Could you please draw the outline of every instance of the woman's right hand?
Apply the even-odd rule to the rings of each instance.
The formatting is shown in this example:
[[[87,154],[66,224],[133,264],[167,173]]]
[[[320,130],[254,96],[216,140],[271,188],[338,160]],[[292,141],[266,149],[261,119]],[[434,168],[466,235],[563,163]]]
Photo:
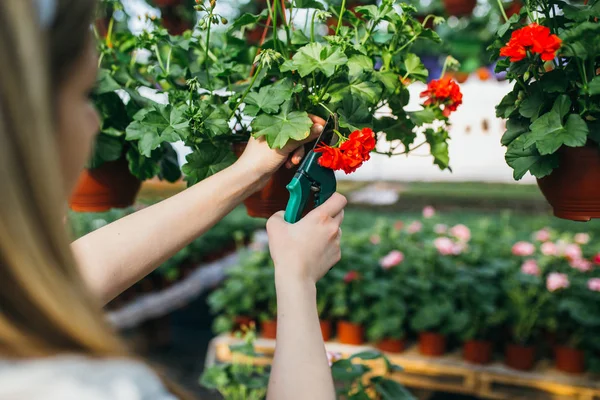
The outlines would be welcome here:
[[[280,279],[304,281],[315,283],[327,273],[341,258],[340,240],[341,236],[341,226],[344,216],[344,211],[347,201],[343,195],[335,193],[330,199],[312,211],[305,217],[295,224],[290,224],[284,221],[284,213],[280,212],[272,216],[267,223],[270,252],[276,267],[276,278]]]

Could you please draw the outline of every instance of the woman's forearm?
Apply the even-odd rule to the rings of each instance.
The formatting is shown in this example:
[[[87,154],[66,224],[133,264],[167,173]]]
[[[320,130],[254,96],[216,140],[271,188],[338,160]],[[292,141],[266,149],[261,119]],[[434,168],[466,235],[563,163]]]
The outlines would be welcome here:
[[[320,328],[316,300],[316,288],[314,283],[295,281],[283,277],[276,279],[278,316],[277,323],[277,344],[268,389],[268,400],[335,400],[335,395],[334,387]]]
[[[79,239],[71,245],[85,280],[93,291],[106,303],[145,276],[193,240],[206,231],[238,205],[257,188],[262,177],[238,163],[172,197],[112,223]]]

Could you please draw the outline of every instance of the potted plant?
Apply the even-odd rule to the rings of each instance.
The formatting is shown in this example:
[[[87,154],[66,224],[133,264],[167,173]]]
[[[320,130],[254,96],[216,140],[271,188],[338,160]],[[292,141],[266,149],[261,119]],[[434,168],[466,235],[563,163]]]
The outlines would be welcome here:
[[[371,342],[381,351],[392,353],[399,353],[404,351],[406,346],[406,325],[408,309],[407,305],[405,301],[402,286],[398,284],[399,280],[393,280],[389,276],[387,280],[381,279],[378,284],[379,290],[370,304],[368,323],[366,330],[366,337]]]
[[[547,283],[548,289],[552,291],[552,295],[549,301],[549,308],[548,329],[556,336],[556,345],[554,349],[554,358],[556,370],[579,375],[585,371],[585,357],[584,350],[592,347],[591,342],[595,341],[595,335],[600,326],[600,318],[597,311],[598,294],[600,289],[599,280],[588,273],[573,269],[569,275],[568,285],[558,285],[560,274],[555,272],[548,274]]]
[[[337,399],[356,399],[387,398],[397,400],[415,400],[412,394],[392,377],[394,373],[402,371],[401,367],[391,363],[389,359],[381,353],[376,351],[368,351],[354,354],[348,358],[343,358],[333,361],[331,368],[332,374],[336,387]],[[380,365],[374,365],[375,362]]]
[[[329,155],[321,158],[325,166],[350,173],[369,158],[369,153],[378,141],[391,144],[385,154],[405,154],[422,145],[429,145],[435,163],[442,168],[448,167],[447,140],[448,115],[461,103],[455,87],[451,96],[442,96],[440,90],[429,90],[425,95],[423,110],[405,111],[409,95],[406,85],[414,81],[425,81],[427,74],[418,57],[410,51],[414,43],[423,40],[438,41],[438,36],[413,18],[414,9],[405,5],[401,11],[394,8],[391,0],[385,0],[379,6],[371,5],[356,7],[355,11],[359,18],[347,11],[346,2],[342,1],[339,10],[340,19],[334,35],[326,37],[316,28],[331,15],[325,4],[292,2],[293,9],[311,7],[306,30],[297,20],[289,20],[280,1],[273,1],[267,11],[273,28],[265,27],[265,39],[260,50],[250,47],[242,39],[246,28],[255,25],[262,15],[244,14],[232,22],[226,32],[216,32],[211,29],[221,22],[212,3],[200,2],[196,7],[200,12],[199,29],[190,37],[183,40],[161,36],[160,40],[178,51],[183,47],[189,50],[184,58],[172,57],[170,67],[178,66],[179,78],[169,89],[169,101],[172,106],[186,108],[184,114],[189,120],[190,133],[184,140],[192,150],[183,168],[187,181],[192,184],[224,168],[236,159],[231,151],[231,143],[242,143],[251,136],[263,137],[272,148],[282,148],[292,141],[305,139],[312,124],[309,114],[325,120],[332,115],[339,121],[339,141],[336,147],[319,149]],[[272,209],[258,210],[254,215],[268,216],[286,206],[288,195],[284,187],[293,173],[293,169],[277,182],[265,186],[266,190],[283,196],[272,203]],[[383,107],[389,108],[388,115],[381,117],[374,112]],[[423,141],[415,144],[417,131],[424,131]],[[270,194],[258,198],[264,203],[270,202]],[[452,84],[447,80],[437,85],[444,88]],[[342,156],[334,159],[343,162],[334,164],[330,160],[337,154]],[[353,154],[359,144],[362,150]]]
[[[477,0],[443,0],[444,7],[448,15],[459,17],[467,16],[471,15],[477,3]]]
[[[262,309],[259,315],[261,335],[263,338],[270,339],[276,339],[277,327],[277,298],[275,288],[274,266],[267,252],[262,261],[260,270],[257,277],[257,284],[263,288],[257,300],[262,304]]]
[[[144,66],[136,63],[136,54],[133,44],[136,37],[127,30],[114,31],[114,19],[111,17],[106,37],[98,35],[97,40],[100,56],[100,69],[96,87],[92,95],[92,99],[101,116],[101,130],[94,143],[93,154],[86,169],[82,172],[76,187],[69,200],[70,207],[77,211],[105,211],[111,208],[122,208],[132,205],[143,181],[155,177],[173,182],[177,181],[181,176],[177,155],[171,144],[187,135],[187,122],[180,119],[169,121],[159,116],[175,112],[171,105],[162,105],[140,95],[138,89],[158,78],[147,71]],[[139,127],[143,114],[149,119],[157,116],[157,125]],[[174,127],[173,131],[164,134],[169,127]]]
[[[502,281],[502,287],[506,302],[505,306],[508,313],[507,322],[511,335],[511,341],[505,346],[505,365],[518,370],[528,370],[532,369],[536,360],[536,349],[534,343],[539,334],[543,319],[544,309],[549,299],[550,292],[545,289],[543,279],[535,268],[528,269],[524,267],[521,272],[515,272]]]
[[[209,367],[204,371],[200,379],[200,383],[203,387],[217,391],[222,396],[224,400],[237,400],[241,399],[250,400],[263,400],[266,396],[270,374],[270,366],[263,363],[255,362],[265,357],[264,355],[257,353],[254,346],[256,335],[253,330],[247,330],[243,335],[240,333],[236,335],[244,340],[242,343],[229,346],[232,356],[231,363],[220,364]]]
[[[494,46],[497,55],[504,58],[498,61],[496,71],[506,71],[509,79],[514,82],[513,90],[505,96],[496,109],[498,117],[507,118],[507,129],[502,139],[502,144],[507,147],[506,162],[514,169],[514,179],[521,179],[528,171],[537,178],[540,189],[552,207],[557,217],[581,221],[600,217],[600,156],[597,120],[600,115],[600,79],[596,73],[600,50],[595,44],[600,25],[595,20],[595,2],[581,5],[573,5],[553,0],[545,0],[537,3],[528,2],[520,13],[512,16],[498,31],[499,37]]]
[[[256,321],[263,311],[267,309],[268,303],[264,297],[265,290],[263,286],[265,273],[270,259],[267,252],[249,252],[242,260],[241,264],[227,270],[227,276],[223,284],[209,296],[208,303],[213,313],[220,314],[214,319],[213,330],[218,333],[239,330],[239,325]]]
[[[460,337],[463,342],[463,360],[475,364],[488,364],[492,361],[494,335],[506,320],[506,311],[502,308],[501,299],[502,293],[497,283],[501,275],[499,266],[490,261],[489,264],[459,269],[457,276],[457,285],[458,307],[463,310],[467,310],[468,322],[465,326],[465,330],[460,333]]]
[[[320,326],[324,342],[325,341],[329,341],[333,335],[333,325],[334,317],[332,313],[332,293],[330,289],[333,282],[331,274],[327,274],[317,282],[317,305],[320,321]]]

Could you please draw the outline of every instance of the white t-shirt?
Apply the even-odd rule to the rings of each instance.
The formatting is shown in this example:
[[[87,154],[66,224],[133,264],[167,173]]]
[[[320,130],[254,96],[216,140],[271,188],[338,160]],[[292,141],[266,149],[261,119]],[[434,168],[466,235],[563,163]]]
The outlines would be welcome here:
[[[178,400],[167,391],[157,375],[149,368],[142,364],[131,360],[113,359],[93,359],[80,356],[63,356],[44,359],[20,361],[0,361],[0,400]]]

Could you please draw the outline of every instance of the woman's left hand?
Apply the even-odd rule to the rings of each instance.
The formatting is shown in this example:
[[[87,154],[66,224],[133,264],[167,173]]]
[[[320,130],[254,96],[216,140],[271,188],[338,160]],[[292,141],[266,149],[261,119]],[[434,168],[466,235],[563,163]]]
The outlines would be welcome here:
[[[285,163],[286,167],[289,168],[299,164],[304,156],[304,148],[303,144],[314,140],[320,135],[324,128],[326,121],[319,117],[308,114],[313,122],[309,135],[304,141],[290,141],[283,149],[271,149],[263,137],[259,138],[250,137],[248,144],[243,154],[238,161],[240,165],[244,166],[245,170],[257,172],[259,179],[266,181],[271,175]]]

